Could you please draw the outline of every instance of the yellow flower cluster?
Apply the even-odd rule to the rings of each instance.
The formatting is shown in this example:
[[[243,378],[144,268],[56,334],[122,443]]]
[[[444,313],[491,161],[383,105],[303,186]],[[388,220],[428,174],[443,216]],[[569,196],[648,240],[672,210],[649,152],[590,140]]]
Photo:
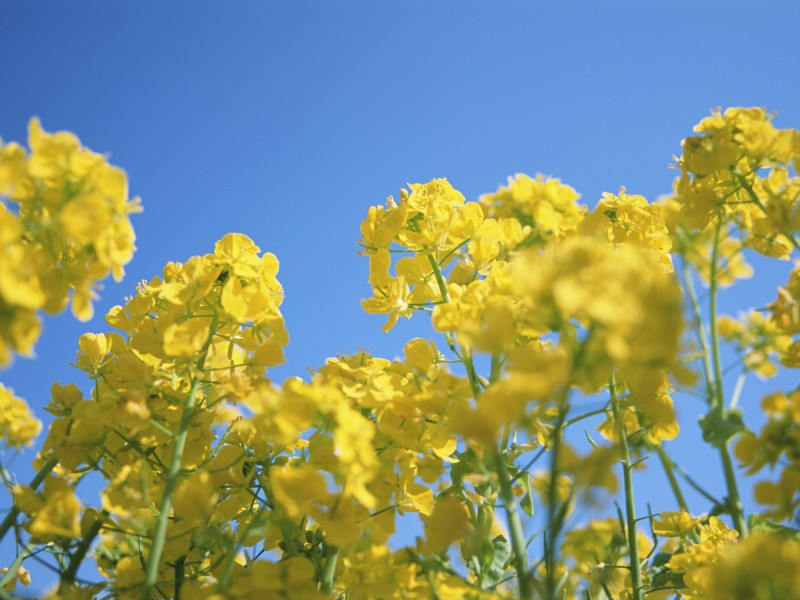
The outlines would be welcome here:
[[[787,394],[780,392],[771,393],[762,399],[761,407],[768,419],[758,434],[748,432],[740,438],[735,448],[736,457],[748,468],[748,474],[760,472],[767,464],[773,469],[780,464],[781,472],[778,481],[760,481],[755,488],[755,497],[758,502],[771,507],[763,516],[780,520],[792,518],[800,505],[800,390],[795,390]]]
[[[729,285],[739,278],[752,276],[752,268],[743,261],[743,249],[749,248],[769,257],[788,258],[792,249],[798,247],[794,234],[800,224],[797,200],[800,180],[789,172],[800,164],[800,132],[793,129],[776,129],[772,123],[772,116],[761,108],[730,108],[723,113],[718,110],[695,126],[696,135],[683,140],[683,154],[679,161],[681,176],[676,182],[674,198],[664,201],[672,214],[674,242],[685,257],[697,266],[702,277],[707,281],[715,277],[720,285]]]
[[[374,296],[363,303],[367,312],[390,314],[385,330],[392,327],[400,316],[409,316],[416,310],[431,309],[434,328],[455,338],[467,353],[477,349],[504,358],[515,377],[486,389],[474,412],[464,413],[456,419],[456,431],[481,438],[491,438],[503,427],[529,413],[525,399],[553,400],[573,384],[591,393],[606,385],[613,366],[619,368],[643,406],[650,404],[654,418],[678,434],[670,403],[659,402],[664,370],[674,369],[682,323],[680,293],[671,276],[670,239],[662,207],[637,196],[607,194],[592,213],[576,204],[577,193],[556,180],[519,175],[494,195],[481,197],[481,204],[468,202],[444,180],[412,185],[399,204],[372,208],[362,226],[363,244],[370,257],[370,279]],[[552,331],[561,336],[559,346],[541,342]],[[390,274],[392,252],[406,253],[394,266],[395,275]],[[584,335],[574,329],[575,322],[582,324]]]
[[[165,542],[155,585],[169,585],[175,576],[168,566],[180,561],[199,598],[222,585],[235,597],[246,597],[255,571],[278,568],[269,564],[245,569],[232,560],[237,549],[261,545],[266,550],[281,549],[298,558],[292,576],[299,597],[316,597],[316,575],[325,562],[321,547],[335,548],[357,570],[367,548],[381,549],[394,532],[396,515],[416,511],[426,524],[425,554],[437,553],[474,534],[466,501],[459,496],[435,497],[447,464],[455,462],[456,438],[447,426],[452,412],[471,395],[467,380],[440,369],[441,354],[432,340],[415,339],[406,344],[406,360],[393,362],[361,354],[330,359],[308,383],[293,377],[277,389],[265,376],[268,367],[281,363],[288,338],[279,308],[282,298],[275,256],[264,254],[246,236],[230,234],[217,243],[214,253],[167,265],[163,277],[139,284],[136,295],[108,313],[107,320],[123,333],[82,335],[76,364],[96,381],[92,399],[85,399],[75,385],[54,385],[49,410],[54,416],[39,464],[50,456],[59,456],[58,479],[50,478],[37,502],[19,500],[19,506],[29,517],[29,530],[39,538],[69,544],[64,525],[68,509],[76,519],[81,506],[65,503],[74,484],[87,469],[98,468],[107,480],[101,508],[114,525],[101,533],[100,568],[123,597],[136,597],[147,582],[141,567],[141,537],[154,538],[165,509]],[[442,594],[468,597],[477,589],[458,578],[433,576]],[[427,570],[401,561],[399,568],[423,590],[429,589]],[[60,521],[38,515],[62,515]],[[171,464],[180,465],[175,476]]]
[[[282,363],[289,338],[283,317],[277,258],[240,233],[223,236],[211,253],[172,263],[105,316],[114,331],[80,336],[76,364],[94,382],[88,397],[75,384],[53,384],[48,410],[53,416],[30,485],[9,485],[15,503],[0,525],[0,537],[12,531],[26,553],[51,554],[59,566],[58,599],[185,597],[212,600],[259,598],[416,598],[467,599],[584,597],[635,600],[795,597],[800,532],[773,522],[792,519],[800,506],[800,391],[775,392],[762,400],[767,423],[759,434],[749,433],[734,400],[726,402],[720,346],[724,340],[740,354],[742,371],[769,377],[800,364],[800,265],[767,309],[734,319],[716,315],[717,290],[751,273],[745,252],[787,259],[797,244],[800,133],[776,129],[762,109],[732,109],[706,118],[684,142],[675,194],[656,204],[632,193],[604,194],[592,211],[578,204],[577,192],[553,177],[516,175],[494,193],[471,203],[443,178],[412,186],[370,210],[360,227],[372,294],[362,302],[365,311],[386,316],[385,331],[416,312],[428,313],[443,341],[415,337],[393,361],[362,352],[332,357],[306,377],[272,383],[269,370]],[[109,271],[119,278],[133,243],[124,175],[66,133],[47,135],[31,122],[30,158],[15,144],[0,147],[0,193],[19,209],[0,203],[0,363],[31,348],[38,334],[37,310],[63,309],[72,288],[73,311],[86,318],[95,282]],[[692,391],[708,405],[701,422],[704,440],[721,456],[727,495],[710,491],[671,460],[666,442],[679,436],[672,391],[696,383],[687,365],[697,364],[704,376]],[[632,473],[659,457],[679,510],[636,516]],[[21,400],[0,385],[0,434],[15,448],[30,442],[40,427]],[[778,480],[758,482],[754,495],[768,510],[746,519],[728,446],[738,436],[735,455],[750,474],[780,466]],[[604,501],[621,489],[625,500],[617,515],[575,526],[583,505]],[[678,475],[712,503],[708,517],[691,517]],[[90,473],[104,481],[97,507],[87,506],[77,488]],[[399,550],[393,540],[410,515],[421,524],[417,539]],[[91,552],[104,580],[96,584],[79,583],[78,568]],[[2,587],[28,578],[19,568],[26,554],[0,575]],[[693,289],[697,277],[708,285],[708,310]],[[530,538],[522,519],[536,515],[543,527]],[[684,334],[687,311],[697,347]],[[586,436],[570,435],[579,422]]]
[[[755,535],[730,549],[722,559],[715,563],[713,569],[709,569],[708,578],[708,597],[713,599],[746,600],[800,600],[800,571],[797,567],[800,563],[800,541],[795,538],[762,534]]]
[[[585,208],[576,204],[580,196],[575,190],[556,179],[538,175],[532,178],[524,174],[517,174],[514,178],[509,178],[508,185],[500,187],[496,193],[482,196],[480,201],[487,216],[503,223],[516,221],[526,228],[527,244],[540,244],[550,240],[558,240],[575,231],[585,212]]]
[[[731,214],[752,230],[751,247],[772,256],[788,253],[789,246],[782,232],[791,228],[791,220],[774,221],[772,217],[786,214],[787,208],[791,213],[791,188],[797,184],[787,177],[785,166],[800,166],[800,133],[794,129],[779,130],[771,124],[772,117],[762,108],[730,108],[723,113],[718,110],[713,115],[702,120],[694,129],[700,135],[683,140],[683,155],[679,162],[682,174],[677,187],[678,197],[682,204],[681,218],[688,227],[703,229],[713,218]],[[766,178],[759,174],[759,169],[770,169],[770,174]]]
[[[30,444],[40,431],[42,426],[41,422],[31,415],[29,407],[24,400],[14,395],[13,391],[0,384],[0,438],[7,444],[14,447],[19,447]]]
[[[736,348],[741,352],[744,366],[763,378],[773,377],[778,372],[778,366],[775,359],[784,359],[791,344],[791,336],[779,327],[776,319],[769,319],[761,312],[751,311],[743,315],[737,320],[725,315],[719,317],[717,325],[719,333],[722,337],[735,343]]]
[[[711,592],[711,579],[715,566],[737,542],[738,532],[731,529],[719,518],[712,516],[705,522],[698,522],[684,513],[663,516],[661,522],[657,522],[654,528],[658,534],[672,538],[678,544],[665,566],[674,573],[682,576],[681,595],[688,600],[695,600],[707,598],[720,598]]]
[[[92,302],[96,297],[97,282],[111,273],[118,282],[134,252],[134,234],[129,218],[130,214],[139,211],[138,199],[129,200],[126,176],[122,170],[109,164],[106,157],[82,147],[77,137],[70,132],[46,133],[35,117],[29,124],[29,154],[17,143],[0,144],[0,366],[9,363],[12,352],[30,354],[41,330],[36,310],[57,313],[64,309],[71,295],[72,310],[77,319],[88,320],[92,315]]]
[[[565,535],[562,546],[563,558],[569,582],[567,588],[568,594],[577,597],[581,585],[588,589],[593,597],[600,597],[604,591],[611,593],[612,597],[620,597],[630,588],[630,577],[623,565],[629,560],[627,543],[619,521],[613,518],[591,521],[587,526],[570,529]],[[653,547],[653,543],[643,532],[639,532],[639,546],[645,553]]]

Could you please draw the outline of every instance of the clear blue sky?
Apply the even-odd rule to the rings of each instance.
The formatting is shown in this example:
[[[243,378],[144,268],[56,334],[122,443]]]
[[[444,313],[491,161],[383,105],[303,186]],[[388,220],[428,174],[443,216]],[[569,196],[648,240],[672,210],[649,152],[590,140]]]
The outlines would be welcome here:
[[[138,251],[121,285],[108,281],[93,323],[79,324],[68,314],[46,319],[35,361],[20,359],[0,376],[42,414],[52,381],[87,383],[71,367],[81,332],[107,330],[101,315],[133,290],[136,282],[159,274],[165,262],[208,252],[225,232],[242,231],[279,258],[286,295],[284,310],[292,340],[278,378],[320,365],[327,356],[364,347],[388,358],[399,354],[406,339],[428,332],[422,318],[401,322],[391,335],[380,332],[383,317],[363,314],[359,299],[368,295],[366,259],[356,256],[359,224],[371,204],[379,204],[405,184],[445,176],[470,199],[495,188],[516,172],[553,174],[577,189],[591,207],[603,191],[617,191],[621,185],[652,200],[669,191],[675,172],[667,168],[693,124],[716,106],[757,105],[778,111],[777,126],[800,128],[797,28],[800,4],[735,2],[469,2],[206,1],[176,2],[1,2],[0,7],[0,76],[0,137],[25,142],[28,118],[38,114],[46,130],[68,129],[127,171],[132,195],[141,195],[145,212],[134,217]],[[690,429],[700,407],[690,399],[678,409]],[[747,288],[756,304],[770,300],[775,292],[759,285]],[[690,459],[696,447],[688,441],[678,452]],[[745,410],[756,406],[756,396],[744,399]]]

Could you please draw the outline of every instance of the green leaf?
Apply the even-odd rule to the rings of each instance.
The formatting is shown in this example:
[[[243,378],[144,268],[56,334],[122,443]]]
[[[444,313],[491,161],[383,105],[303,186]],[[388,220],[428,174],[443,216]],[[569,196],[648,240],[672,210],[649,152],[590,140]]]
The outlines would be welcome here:
[[[796,540],[800,540],[800,530],[782,525],[756,515],[750,515],[749,519],[749,527],[752,532],[758,532],[766,534],[778,535]]]
[[[520,507],[525,514],[529,517],[534,517],[534,509],[532,497],[532,493],[530,483],[530,477],[526,474],[522,477],[523,481],[523,484],[526,490],[526,492],[524,496],[520,502]]]
[[[510,562],[512,551],[511,546],[504,536],[500,535],[494,538],[489,544],[487,539],[486,545],[481,548],[481,562],[483,566],[483,583],[488,587],[493,586],[502,580],[506,575],[506,570]],[[491,559],[485,561],[490,555]]]
[[[724,411],[713,411],[709,413],[699,421],[703,432],[703,438],[705,442],[717,447],[724,447],[733,436],[746,430],[742,417],[742,411],[739,409],[731,409]]]

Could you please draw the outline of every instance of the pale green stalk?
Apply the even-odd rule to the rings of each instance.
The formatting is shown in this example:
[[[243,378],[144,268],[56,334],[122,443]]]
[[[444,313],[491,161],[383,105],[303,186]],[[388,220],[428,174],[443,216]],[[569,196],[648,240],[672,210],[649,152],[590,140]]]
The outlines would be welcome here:
[[[210,344],[213,338],[217,323],[216,313],[212,320],[209,337],[202,350],[197,366],[198,374],[193,378],[190,390],[184,402],[182,413],[174,443],[173,453],[168,468],[162,501],[160,506],[150,554],[146,563],[145,579],[142,590],[142,600],[150,600],[153,591],[157,583],[160,564],[164,548],[174,493],[177,486],[181,470],[182,460],[189,429],[200,386],[201,377]]]
[[[512,489],[510,478],[504,458],[500,453],[495,451],[494,460],[499,482],[500,493],[507,515],[513,553],[513,563],[517,575],[520,599],[525,600],[533,600],[532,578],[527,566],[527,555],[525,537],[519,512]]]
[[[337,547],[329,547],[329,553],[324,562],[323,568],[322,579],[320,586],[321,592],[328,594],[332,591],[339,551]]]
[[[620,408],[615,389],[616,383],[612,374],[609,386],[611,397],[611,403],[622,455],[626,515],[628,546],[630,558],[630,569],[634,600],[643,600],[644,596],[640,567],[639,549],[638,544],[633,485],[631,473],[633,467],[631,463],[626,430],[624,420],[620,412]]]
[[[81,540],[71,557],[67,569],[61,577],[61,584],[68,586],[74,583],[77,575],[77,571],[85,558],[92,543],[101,530],[105,520],[107,513],[100,513],[97,517]]]
[[[713,370],[714,384],[713,388],[714,394],[711,399],[711,411],[723,416],[725,412],[722,375],[717,322],[717,262],[722,222],[720,219],[715,228],[710,269],[710,330],[712,349]],[[746,537],[748,533],[748,526],[744,514],[744,510],[739,492],[732,460],[726,443],[719,446],[728,493],[728,505],[736,528],[742,537]]]
[[[559,414],[550,437],[552,441],[550,476],[547,505],[548,509],[548,520],[547,529],[549,536],[544,535],[545,553],[546,583],[547,597],[551,600],[558,600],[557,591],[558,583],[555,579],[555,564],[557,541],[560,535],[566,511],[566,505],[559,505],[557,492],[558,488],[559,464],[561,449],[562,433],[568,412],[570,407],[567,403],[567,397],[570,386],[566,386],[565,393],[559,408]]]
[[[532,578],[527,567],[527,557],[525,537],[517,504],[512,489],[510,476],[504,458],[497,448],[493,449],[495,467],[498,477],[501,497],[506,511],[513,552],[513,563],[517,574],[520,597],[523,600],[533,600]],[[466,369],[469,382],[475,399],[479,397],[482,391],[469,349],[465,347],[458,347],[462,362]],[[437,258],[431,254],[427,255],[444,302],[449,302],[449,295],[443,275]],[[491,380],[499,376],[499,359],[493,356]],[[504,436],[508,435],[508,430]]]
[[[676,499],[681,510],[689,513],[688,505],[683,495],[674,472],[673,465],[667,456],[662,446],[660,444],[655,447],[661,463],[667,477],[671,489]]]
[[[717,411],[722,416],[724,412],[724,399],[719,350],[719,340],[717,326],[717,260],[722,222],[718,221],[715,229],[710,268],[710,321],[711,343],[707,339],[704,328],[699,304],[690,273],[684,260],[683,275],[684,286],[689,299],[696,331],[704,358],[703,363],[709,405],[711,411]],[[735,527],[744,537],[749,532],[738,490],[734,468],[726,445],[719,448],[728,494],[728,507],[733,518]]]
[[[547,535],[543,536],[546,577],[546,595],[549,600],[558,600],[557,591],[560,583],[555,580],[554,573],[557,543],[566,514],[570,499],[559,507],[557,489],[559,470],[559,459],[561,448],[561,439],[570,409],[569,400],[571,381],[567,381],[564,387],[562,395],[558,402],[559,414],[550,436],[552,441],[550,478],[547,503],[548,507]],[[572,360],[572,366],[573,370],[579,365],[594,330],[590,327],[585,338],[578,347]]]

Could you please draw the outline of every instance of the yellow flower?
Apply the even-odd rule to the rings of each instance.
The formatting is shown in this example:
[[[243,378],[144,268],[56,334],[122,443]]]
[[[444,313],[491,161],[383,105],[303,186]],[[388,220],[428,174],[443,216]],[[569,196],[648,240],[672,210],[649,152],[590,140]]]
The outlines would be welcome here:
[[[457,497],[452,495],[447,495],[437,499],[433,512],[425,523],[425,539],[423,543],[423,551],[427,553],[437,553],[447,549],[452,543],[467,536],[473,528],[469,512],[465,503]]]
[[[218,493],[208,472],[195,472],[180,481],[175,492],[173,507],[174,507],[174,519],[183,520],[194,525],[206,520],[212,513],[218,501]]]
[[[209,339],[210,332],[210,324],[208,319],[196,317],[197,318],[191,318],[181,323],[174,323],[164,330],[164,352],[169,355],[180,357],[193,357],[198,355],[200,351]]]
[[[618,196],[606,192],[594,210],[582,220],[578,228],[579,232],[586,235],[595,235],[615,245],[623,244],[645,248],[651,251],[665,272],[673,272],[672,260],[669,253],[672,246],[665,220],[663,207],[657,204],[649,204],[644,197],[637,195],[629,195],[623,186]]]
[[[323,474],[312,466],[302,463],[294,465],[288,465],[282,468],[274,468],[269,470],[269,479],[276,499],[291,518],[297,519],[309,514],[314,503],[323,503],[328,497],[327,486]]]
[[[782,470],[780,478],[777,482],[763,481],[757,483],[754,490],[754,496],[757,502],[774,508],[763,513],[764,517],[781,521],[792,517],[800,505],[800,498],[797,493],[800,489],[800,473],[795,468],[789,467]]]
[[[513,217],[523,225],[531,227],[530,240],[540,243],[552,238],[561,239],[575,230],[582,219],[585,210],[576,203],[581,196],[571,187],[561,183],[560,180],[539,175],[533,178],[523,174],[519,174],[509,179],[508,186],[500,187],[496,193],[482,196],[480,200],[487,211],[489,217],[497,218],[506,217]]]
[[[19,567],[10,582],[5,584],[4,589],[8,591],[13,591],[16,587],[17,582],[19,582],[26,586],[30,585],[31,581],[30,572],[23,567]],[[8,568],[2,568],[0,571],[0,575],[4,575],[8,572]]]
[[[33,440],[39,433],[42,426],[41,422],[32,415],[25,401],[14,395],[13,391],[0,384],[0,437],[7,444],[17,448],[31,444]]]
[[[687,511],[677,511],[675,512],[662,512],[659,516],[653,523],[653,531],[657,536],[672,537],[684,537],[688,535],[693,531],[700,519],[691,517]]]
[[[438,364],[440,360],[444,358],[437,348],[434,340],[425,340],[421,338],[414,338],[405,345],[403,351],[409,363],[427,374],[433,379],[438,372]]]
[[[64,538],[69,539],[75,539],[81,537],[80,521],[81,503],[71,488],[64,488],[51,492],[45,491],[44,504],[35,514],[29,525],[29,530],[32,536],[41,542],[56,541]]]

